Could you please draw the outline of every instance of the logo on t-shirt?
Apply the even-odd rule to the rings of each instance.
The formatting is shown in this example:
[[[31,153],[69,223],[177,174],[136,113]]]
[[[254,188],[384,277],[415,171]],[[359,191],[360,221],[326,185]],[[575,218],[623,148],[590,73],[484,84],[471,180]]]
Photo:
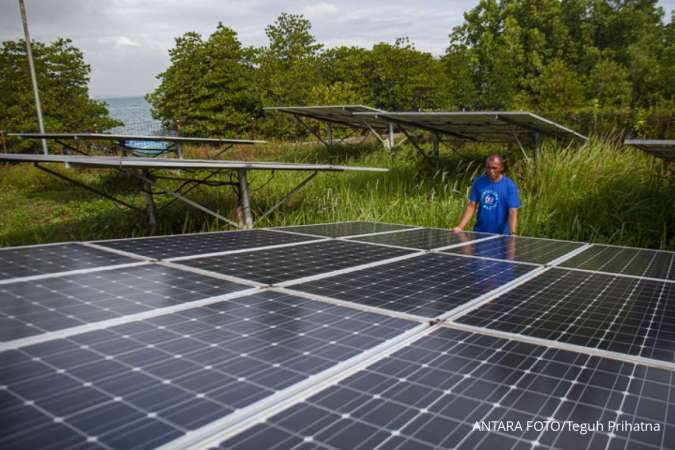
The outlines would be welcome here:
[[[496,191],[486,189],[481,195],[481,204],[483,208],[488,210],[493,209],[499,204],[499,195]]]

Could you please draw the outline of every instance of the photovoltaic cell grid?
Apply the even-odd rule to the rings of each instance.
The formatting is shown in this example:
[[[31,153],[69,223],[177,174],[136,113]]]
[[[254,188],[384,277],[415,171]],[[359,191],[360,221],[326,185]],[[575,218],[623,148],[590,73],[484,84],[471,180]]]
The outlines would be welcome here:
[[[561,266],[575,268],[613,273],[665,279],[675,280],[675,252],[661,251],[636,248],[619,247],[595,244],[576,256],[564,262]]]
[[[456,320],[461,323],[621,353],[675,362],[675,284],[671,283],[562,269],[551,269]]]
[[[377,345],[417,325],[416,323],[267,291],[263,293],[170,314],[0,353],[3,369],[0,373],[0,447],[5,448],[154,448],[220,418]]]
[[[404,260],[296,285],[292,285],[291,289],[366,305],[428,317],[436,317],[485,293],[501,286],[534,269],[534,266],[450,255],[430,253]]]
[[[561,449],[577,449],[674,448],[675,440],[672,412],[675,407],[675,382],[672,372],[588,355],[447,329],[440,329],[307,399],[221,443],[223,449],[265,448],[270,449],[311,448],[370,449],[374,448],[419,449],[529,449],[541,447]],[[605,429],[583,435],[572,431],[563,432],[527,429],[527,421],[545,421],[551,419],[594,424],[599,420]],[[658,423],[660,431],[629,432],[624,429],[608,432],[609,423],[622,421]],[[482,431],[473,427],[482,421],[521,421],[524,430],[502,431]]]
[[[85,246],[77,243],[65,244],[0,249],[0,280],[40,275],[107,266],[138,262],[138,260],[128,257]]]
[[[466,232],[454,232],[450,230],[436,229],[416,229],[397,233],[369,236],[364,236],[353,239],[356,241],[367,243],[384,244],[423,250],[428,250],[456,244],[490,236],[489,234]]]
[[[0,285],[0,341],[7,341],[109,319],[229,293],[251,288],[244,285],[152,264],[148,265],[108,270],[90,273],[62,276],[34,281],[19,282]]]
[[[405,255],[413,252],[407,250],[342,241],[325,241],[274,249],[261,250],[225,255],[183,260],[179,263],[184,265],[267,284],[273,284],[281,282],[374,262]]]
[[[505,236],[498,238],[466,245],[446,250],[442,252],[461,254],[472,256],[487,257],[507,260],[540,264],[547,264],[564,255],[584,245],[583,243],[551,240],[516,236]]]
[[[371,233],[375,233],[412,228],[411,226],[369,222],[356,221],[354,222],[348,222],[328,224],[323,224],[300,226],[277,228],[279,230],[308,234],[326,237],[338,237],[358,235]]]
[[[155,259],[165,259],[186,256],[238,250],[250,248],[284,244],[297,242],[310,241],[316,238],[299,235],[263,230],[246,230],[244,231],[180,235],[159,237],[104,241],[95,242],[98,245]]]

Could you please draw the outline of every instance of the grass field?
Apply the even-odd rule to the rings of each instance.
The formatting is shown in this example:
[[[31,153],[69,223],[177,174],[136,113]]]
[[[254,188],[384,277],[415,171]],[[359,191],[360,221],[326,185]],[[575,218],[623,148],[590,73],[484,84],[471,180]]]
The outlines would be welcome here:
[[[673,186],[664,175],[663,163],[634,149],[618,147],[607,141],[594,139],[581,147],[568,147],[554,143],[546,143],[539,152],[525,159],[519,151],[510,153],[508,173],[520,187],[523,204],[520,214],[519,234],[542,237],[609,243],[675,250],[675,209]],[[462,155],[443,148],[439,166],[427,163],[408,145],[389,153],[376,144],[325,147],[308,145],[271,144],[266,146],[236,150],[226,155],[227,159],[246,159],[347,164],[390,167],[389,173],[322,173],[260,226],[269,226],[354,220],[368,220],[449,228],[455,225],[464,206],[471,180],[482,171],[482,159],[489,150],[485,148],[461,149]],[[43,173],[29,164],[0,166],[0,246],[60,241],[130,237],[150,234],[144,215],[117,206],[86,191]],[[157,234],[178,233],[230,229],[227,225],[178,202],[160,212]],[[302,173],[276,172],[271,178],[269,172],[259,172],[250,177],[254,210],[258,212],[273,204],[306,175]],[[138,205],[143,205],[133,179],[105,171],[70,171],[70,175]],[[236,197],[229,187],[196,189],[189,194],[230,218],[236,218]],[[203,151],[193,150],[191,156],[199,156]]]

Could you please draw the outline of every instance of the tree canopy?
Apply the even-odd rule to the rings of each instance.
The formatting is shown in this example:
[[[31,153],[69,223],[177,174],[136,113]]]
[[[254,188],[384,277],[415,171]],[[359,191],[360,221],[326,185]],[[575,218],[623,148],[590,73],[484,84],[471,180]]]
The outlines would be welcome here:
[[[85,63],[83,55],[68,39],[58,39],[49,44],[32,42],[32,51],[46,130],[50,132],[100,131],[122,124],[109,117],[105,104],[101,101],[92,100],[89,96],[88,87],[90,66]],[[9,130],[19,132],[39,132],[36,117],[36,111],[26,53],[25,40],[3,42],[0,51],[0,65],[2,72],[0,79],[0,130]]]
[[[176,39],[176,46],[170,52],[172,65],[158,77],[162,83],[149,97],[155,115],[171,126],[177,123],[186,131],[213,134],[238,133],[279,137],[298,137],[307,132],[285,115],[262,115],[261,106],[359,103],[390,110],[531,110],[566,122],[587,132],[601,120],[610,128],[629,127],[631,131],[661,138],[672,133],[675,46],[673,24],[664,23],[664,13],[655,0],[482,0],[464,15],[464,22],[449,32],[449,46],[442,56],[418,50],[405,36],[392,43],[380,42],[369,48],[342,46],[327,48],[314,38],[310,21],[301,15],[282,14],[266,28],[268,44],[255,48],[243,48],[234,31],[221,24],[206,42],[197,33],[187,33]]]

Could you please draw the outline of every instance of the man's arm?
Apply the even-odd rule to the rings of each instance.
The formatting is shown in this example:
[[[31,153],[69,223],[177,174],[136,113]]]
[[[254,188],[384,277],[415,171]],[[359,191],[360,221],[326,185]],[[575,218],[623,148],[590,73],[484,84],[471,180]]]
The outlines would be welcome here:
[[[517,234],[518,213],[518,209],[516,208],[509,208],[508,213],[508,226],[511,234],[513,235]]]
[[[460,221],[458,225],[452,229],[454,231],[462,231],[471,220],[476,210],[477,203],[473,201],[469,201],[464,211]]]

